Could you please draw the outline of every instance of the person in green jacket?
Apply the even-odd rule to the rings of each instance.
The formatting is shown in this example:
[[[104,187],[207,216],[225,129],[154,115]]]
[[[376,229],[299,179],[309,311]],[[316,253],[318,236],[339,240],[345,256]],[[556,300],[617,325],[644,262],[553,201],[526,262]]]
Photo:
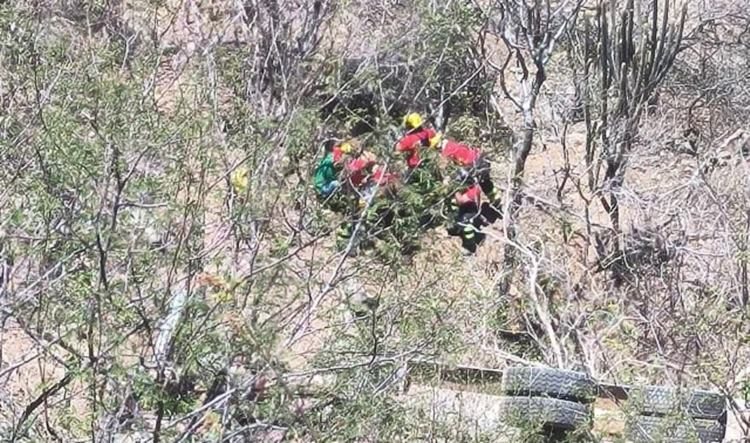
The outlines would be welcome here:
[[[345,142],[337,146],[333,140],[329,140],[325,146],[325,154],[316,167],[314,174],[314,181],[315,189],[322,198],[328,198],[340,185],[338,178],[338,174],[344,162],[344,157],[353,153],[353,147],[350,143]]]
[[[333,154],[329,152],[321,159],[316,168],[314,175],[314,182],[315,188],[319,195],[324,198],[328,197],[338,188],[339,184],[337,178],[337,174],[333,159]]]
[[[336,231],[337,239],[337,244],[344,248],[353,232],[353,224],[351,219],[352,203],[345,194],[337,196],[333,195],[336,190],[340,188],[341,183],[337,178],[343,167],[345,157],[353,153],[353,146],[349,143],[344,143],[337,145],[332,139],[325,143],[325,153],[322,159],[318,163],[315,169],[313,177],[314,186],[317,193],[327,207],[335,212],[340,212],[347,215],[347,219],[339,227]]]

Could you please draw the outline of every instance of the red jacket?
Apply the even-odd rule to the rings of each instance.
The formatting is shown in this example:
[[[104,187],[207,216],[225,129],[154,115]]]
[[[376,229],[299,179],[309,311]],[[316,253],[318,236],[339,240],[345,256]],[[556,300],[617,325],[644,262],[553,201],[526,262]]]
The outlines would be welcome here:
[[[454,141],[448,140],[445,144],[441,151],[442,156],[464,167],[473,166],[478,159],[481,153],[478,149],[475,149]]]
[[[420,163],[419,149],[424,146],[428,146],[430,138],[434,137],[436,133],[432,128],[422,128],[411,132],[410,132],[398,141],[396,145],[396,150],[400,152],[405,152],[409,154],[407,158],[407,164],[410,169],[416,168]]]
[[[457,205],[462,206],[474,203],[478,208],[481,201],[481,187],[475,184],[471,186],[460,194],[456,199]]]
[[[375,162],[361,157],[350,160],[345,166],[345,169],[348,174],[349,180],[354,187],[359,187],[363,185],[366,180],[368,173],[368,169],[375,164]]]
[[[390,173],[386,171],[384,167],[380,166],[376,166],[375,170],[370,178],[370,182],[373,184],[378,184],[382,187],[397,182],[399,179],[399,175],[394,173]]]

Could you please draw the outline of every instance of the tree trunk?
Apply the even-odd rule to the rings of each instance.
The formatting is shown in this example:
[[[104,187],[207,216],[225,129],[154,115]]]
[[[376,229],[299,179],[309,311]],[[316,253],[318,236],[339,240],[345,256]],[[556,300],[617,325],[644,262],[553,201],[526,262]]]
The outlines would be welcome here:
[[[531,148],[533,140],[533,112],[529,111],[528,114],[531,122],[531,126],[527,126],[527,117],[524,118],[524,128],[522,138],[515,153],[514,160],[514,175],[512,179],[509,200],[509,206],[507,222],[505,230],[508,243],[504,244],[503,265],[503,274],[498,287],[499,296],[503,296],[508,294],[512,283],[513,272],[517,264],[517,253],[514,244],[517,238],[517,219],[519,211],[523,201],[523,176],[525,169],[525,163]]]
[[[525,169],[525,164],[532,147],[535,128],[534,117],[535,103],[542,84],[545,79],[544,67],[537,63],[537,71],[532,84],[523,102],[523,126],[522,137],[515,149],[513,174],[509,196],[509,207],[505,229],[507,242],[504,246],[503,259],[503,273],[497,288],[499,297],[503,297],[509,294],[513,278],[513,273],[517,265],[517,253],[515,244],[517,237],[517,219],[523,200],[523,180]]]

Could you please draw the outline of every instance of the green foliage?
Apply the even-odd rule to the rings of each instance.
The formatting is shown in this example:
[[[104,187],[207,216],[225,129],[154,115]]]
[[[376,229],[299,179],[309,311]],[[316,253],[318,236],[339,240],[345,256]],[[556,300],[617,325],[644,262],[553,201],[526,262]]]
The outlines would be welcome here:
[[[134,394],[144,409],[153,411],[162,410],[169,417],[189,412],[197,406],[198,397],[193,389],[189,387],[190,380],[171,380],[163,384],[155,383],[150,374],[141,373],[133,374],[133,386]]]
[[[456,348],[462,342],[457,328],[444,317],[454,306],[439,290],[423,289],[408,304],[396,290],[364,321],[330,326],[336,333],[314,361],[321,367],[346,365],[350,356],[354,366],[337,374],[335,385],[324,399],[339,400],[301,420],[289,411],[294,395],[283,383],[289,370],[274,359],[318,284],[329,272],[322,263],[334,255],[322,241],[301,252],[294,249],[341,220],[363,219],[365,243],[374,244],[379,274],[411,279],[411,271],[393,267],[423,244],[426,235],[450,218],[444,202],[452,190],[444,186],[434,151],[424,153],[424,163],[398,192],[378,197],[363,215],[353,209],[358,202],[349,195],[334,206],[344,217],[330,218],[305,200],[308,170],[324,133],[368,130],[363,142],[389,164],[389,170],[404,171],[403,158],[393,156],[392,118],[408,107],[425,112],[448,96],[455,118],[455,134],[473,141],[481,131],[483,117],[474,111],[489,89],[490,75],[474,69],[474,31],[482,24],[478,14],[467,5],[453,3],[422,16],[413,31],[414,46],[388,49],[386,56],[400,59],[390,76],[370,64],[352,75],[346,60],[334,61],[339,74],[316,86],[329,95],[345,85],[332,113],[319,112],[324,102],[293,89],[291,99],[269,96],[257,76],[254,48],[200,43],[189,57],[170,41],[150,42],[145,27],[131,37],[125,28],[139,23],[115,15],[117,1],[69,2],[42,12],[23,2],[0,9],[0,100],[10,111],[0,116],[0,157],[10,174],[0,174],[0,193],[11,202],[2,208],[3,252],[9,250],[25,267],[14,275],[19,287],[3,305],[44,339],[54,365],[75,380],[64,391],[85,391],[85,412],[61,411],[61,416],[76,416],[63,428],[71,434],[58,437],[67,442],[96,434],[103,423],[117,422],[131,392],[139,411],[179,419],[199,408],[214,377],[228,368],[259,366],[277,380],[261,400],[237,394],[225,405],[229,421],[280,423],[323,440],[409,441],[428,434],[464,438],[453,429],[430,428],[398,403],[389,380],[397,368],[388,364],[361,365],[361,357],[413,348],[437,354]],[[169,337],[168,370],[151,369],[155,338],[161,334],[171,295],[183,288],[191,294],[178,326]],[[245,195],[224,192],[228,169],[240,162],[250,173]],[[216,288],[196,287],[196,279],[211,266],[229,283]],[[51,398],[29,418],[54,416],[57,398]],[[147,10],[161,20],[163,1],[149,1]],[[289,84],[298,85],[311,79],[299,76]],[[58,379],[48,378],[43,390]],[[293,69],[308,68],[305,60]]]
[[[403,441],[409,434],[409,428],[414,426],[404,408],[388,396],[373,397],[368,395],[355,395],[344,402],[337,402],[324,414],[320,414],[312,425],[321,431],[319,436],[321,440],[331,440],[351,442],[374,438],[378,441]]]
[[[302,108],[299,112],[293,115],[289,123],[288,135],[285,145],[287,154],[292,161],[297,163],[303,159],[308,160],[311,164],[318,147],[315,143],[317,132],[321,125],[319,114],[315,108]]]
[[[475,36],[483,21],[480,12],[467,3],[453,2],[434,8],[427,1],[416,4],[413,9],[423,11],[416,23],[403,38],[414,43],[406,46],[400,44],[384,48],[375,61],[356,57],[330,62],[318,95],[319,101],[325,102],[324,113],[338,117],[341,129],[358,133],[373,131],[384,124],[400,125],[405,111],[414,110],[427,114],[443,102],[448,107],[452,116],[472,116],[479,119],[485,116],[484,105],[494,82],[493,75],[474,64],[477,57]]]
[[[451,113],[450,135],[479,146],[483,135],[481,127],[486,113],[480,111],[494,80],[483,70],[477,70],[474,61],[476,57],[474,31],[483,25],[480,12],[466,3],[452,3],[434,9],[425,4],[423,10],[430,11],[422,16],[408,38],[416,43],[412,46],[388,48],[378,57],[382,62],[373,64],[366,60],[355,58],[339,61],[328,61],[328,69],[317,97],[322,104],[323,115],[336,117],[338,121],[332,124],[339,134],[348,133],[361,136],[364,145],[390,165],[403,163],[401,158],[391,159],[391,150],[395,139],[391,131],[401,124],[401,116],[408,110],[416,110],[426,114],[439,103],[445,102]],[[436,167],[436,152],[424,152],[424,165],[411,174],[408,181],[395,195],[378,197],[366,213],[351,209],[350,217],[355,220],[362,218],[367,223],[361,242],[362,246],[374,246],[375,253],[386,262],[396,262],[416,251],[426,232],[453,220],[445,202],[455,190],[443,185],[443,173]]]
[[[230,46],[221,46],[214,52],[215,62],[217,67],[217,71],[223,84],[231,88],[234,97],[238,97],[242,103],[246,95],[246,89],[247,85],[243,80],[245,75],[246,63],[245,54],[240,49]]]
[[[470,146],[483,146],[482,139],[481,126],[482,122],[480,117],[472,115],[461,115],[451,121],[449,128],[448,135],[456,140],[460,140]]]
[[[486,94],[492,84],[491,78],[483,71],[476,68],[472,61],[476,45],[472,30],[478,29],[482,24],[481,12],[468,3],[452,1],[432,15],[428,15],[419,35],[421,46],[419,51],[427,63],[427,72],[425,84],[429,84],[433,91],[426,93],[428,97],[446,95],[455,93],[451,99],[451,105],[457,114],[474,114],[481,115]]]

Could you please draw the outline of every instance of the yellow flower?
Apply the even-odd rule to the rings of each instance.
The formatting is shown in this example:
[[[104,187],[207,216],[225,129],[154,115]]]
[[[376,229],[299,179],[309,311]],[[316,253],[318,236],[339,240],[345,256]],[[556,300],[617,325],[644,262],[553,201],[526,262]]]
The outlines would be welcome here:
[[[211,433],[215,433],[219,431],[221,426],[221,416],[217,413],[211,410],[205,417],[203,427],[205,431]]]
[[[214,301],[218,304],[227,303],[231,301],[232,300],[232,296],[229,292],[225,291],[219,291],[215,293],[214,292],[213,297]]]
[[[230,181],[235,191],[239,194],[245,193],[248,187],[249,179],[249,172],[247,168],[243,166],[240,166],[231,173],[230,177]]]

